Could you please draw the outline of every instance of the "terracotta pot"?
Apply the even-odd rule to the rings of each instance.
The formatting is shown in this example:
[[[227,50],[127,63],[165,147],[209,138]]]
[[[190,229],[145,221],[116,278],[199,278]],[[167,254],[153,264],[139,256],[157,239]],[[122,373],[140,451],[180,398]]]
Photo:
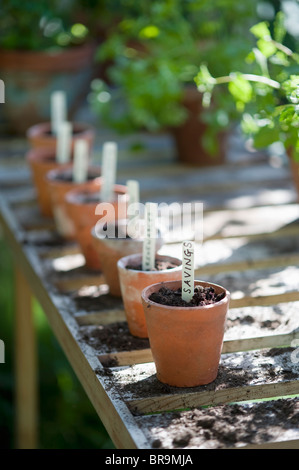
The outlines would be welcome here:
[[[102,270],[109,288],[109,291],[112,296],[118,297],[122,296],[117,263],[122,258],[130,255],[142,253],[143,247],[143,238],[98,238],[93,229],[92,233],[94,242],[94,245],[101,260],[102,266]],[[163,245],[163,238],[157,238],[156,247],[157,252]]]
[[[294,185],[296,189],[297,193],[297,199],[299,203],[299,162],[294,160],[294,158],[290,158],[290,168],[291,168]]]
[[[73,221],[69,216],[66,206],[65,197],[68,192],[74,189],[79,189],[85,187],[87,183],[92,188],[94,185],[97,189],[99,187],[101,171],[101,167],[89,167],[88,172],[88,180],[83,183],[77,183],[72,180],[72,167],[69,168],[52,170],[46,174],[46,182],[50,196],[52,210],[57,231],[62,237],[68,240],[75,240],[75,229]]]
[[[141,294],[144,288],[152,284],[164,282],[168,280],[180,280],[182,276],[182,262],[180,259],[168,256],[156,255],[156,259],[166,262],[169,261],[177,266],[175,267],[158,271],[144,271],[127,268],[127,266],[139,266],[142,262],[142,253],[121,258],[117,263],[121,290],[126,317],[131,335],[147,339],[148,335],[143,307],[141,299]]]
[[[201,120],[200,116],[202,112],[202,97],[195,87],[187,87],[183,99],[183,104],[188,113],[188,117],[184,123],[177,127],[172,129],[172,133],[176,147],[178,160],[182,163],[194,166],[211,166],[224,164],[227,145],[227,132],[221,132],[218,134],[219,150],[216,155],[211,155],[206,149],[203,144],[203,139],[208,126]]]
[[[101,218],[101,216],[95,212],[100,201],[100,195],[101,181],[95,181],[92,188],[87,182],[83,187],[71,191],[66,194],[65,199],[68,214],[74,223],[75,231],[75,237],[80,246],[82,252],[85,258],[87,268],[99,271],[102,267],[102,261],[99,256],[98,252],[95,248],[91,231]],[[112,220],[126,217],[127,205],[128,200],[127,195],[127,190],[126,186],[117,184],[114,188],[115,198],[111,203],[113,208],[110,215]],[[95,197],[98,193],[99,198],[97,201]],[[88,201],[89,197],[94,200]]]
[[[182,286],[182,281],[170,281],[152,285],[145,288],[142,293],[142,299],[152,353],[156,367],[158,380],[169,385],[180,387],[192,387],[210,383],[217,377],[223,341],[226,319],[229,303],[230,293],[220,286],[202,281],[195,281],[195,285],[212,286],[219,293],[225,292],[225,297],[217,303],[206,306],[192,307],[177,307],[164,305],[153,302],[149,298],[152,293],[158,291],[163,286],[174,290]]]
[[[45,122],[43,123],[39,123],[33,126],[28,129],[26,134],[30,144],[32,148],[44,147],[52,149],[53,151],[56,150],[56,144],[57,140],[56,136],[52,134],[51,129],[51,122]],[[93,127],[85,123],[81,123],[73,122],[73,133],[71,147],[73,151],[74,142],[79,139],[83,139],[87,141],[89,146],[89,150],[91,151],[94,143],[95,135],[95,131]]]
[[[64,90],[67,96],[69,120],[71,120],[86,98],[90,88],[90,83],[95,74],[94,55],[97,45],[91,41],[83,45],[52,51],[0,50],[0,76],[5,84],[5,104],[2,108],[4,120],[5,132],[24,135],[28,128],[40,122],[46,122],[50,117],[50,96],[53,90]]]
[[[26,159],[30,167],[34,184],[37,192],[37,198],[40,209],[42,214],[47,217],[52,217],[53,215],[50,196],[45,180],[46,174],[51,170],[62,168],[66,168],[70,165],[63,165],[59,164],[56,160],[56,153],[54,150],[45,148],[38,148],[32,149],[26,154]]]

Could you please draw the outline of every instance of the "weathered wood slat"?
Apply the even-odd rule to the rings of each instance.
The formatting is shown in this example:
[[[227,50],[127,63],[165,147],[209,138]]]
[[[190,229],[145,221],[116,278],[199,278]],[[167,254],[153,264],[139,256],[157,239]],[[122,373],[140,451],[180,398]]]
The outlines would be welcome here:
[[[222,353],[236,352],[257,349],[291,346],[293,341],[299,338],[299,302],[294,302],[265,307],[258,306],[253,308],[233,309],[229,310],[226,330],[224,336],[224,340]],[[126,366],[137,364],[145,363],[153,361],[151,350],[148,348],[128,351],[112,351],[99,354],[98,358],[103,365],[111,367]],[[125,315],[123,311],[114,310],[76,317],[80,326],[93,325],[108,325],[116,321],[117,322],[125,321]]]
[[[299,394],[299,365],[295,358],[295,348],[287,349],[282,348],[272,355],[272,350],[255,351],[226,354],[222,356],[218,377],[212,384],[182,390],[167,386],[163,387],[157,380],[155,374],[155,368],[153,364],[136,365],[113,372],[114,381],[121,387],[123,396],[133,413],[152,413],[164,411],[224,403]],[[147,397],[142,396],[144,387],[147,387]]]

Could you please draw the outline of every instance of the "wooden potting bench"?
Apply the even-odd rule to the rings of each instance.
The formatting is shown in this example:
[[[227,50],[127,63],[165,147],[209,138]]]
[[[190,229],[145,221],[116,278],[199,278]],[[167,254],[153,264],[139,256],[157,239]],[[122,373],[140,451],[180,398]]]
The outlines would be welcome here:
[[[289,448],[299,448],[298,412],[299,408],[299,208],[287,162],[269,154],[251,151],[236,134],[232,135],[225,165],[206,168],[187,167],[176,162],[172,143],[167,136],[144,137],[145,149],[138,154],[131,153],[129,149],[134,139],[119,141],[118,182],[125,183],[127,179],[137,179],[140,184],[142,201],[187,203],[197,201],[203,203],[203,243],[197,246],[196,278],[221,284],[231,292],[231,303],[218,377],[212,384],[196,388],[180,389],[163,385],[157,381],[148,340],[139,340],[129,335],[121,299],[110,297],[102,273],[87,271],[77,245],[59,240],[52,220],[43,218],[39,211],[29,169],[24,158],[27,144],[23,139],[0,141],[0,223],[2,232],[14,255],[16,279],[16,384],[17,444],[18,448],[34,448],[38,446],[37,356],[31,305],[32,295],[38,300],[64,352],[117,448],[124,449]],[[180,256],[181,238],[168,240],[161,252]],[[99,158],[103,139],[96,144],[95,159]]]

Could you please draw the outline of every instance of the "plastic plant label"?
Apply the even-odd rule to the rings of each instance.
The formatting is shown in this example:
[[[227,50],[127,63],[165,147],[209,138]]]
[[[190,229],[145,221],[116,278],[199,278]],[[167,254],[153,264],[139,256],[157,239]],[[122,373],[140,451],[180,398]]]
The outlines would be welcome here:
[[[103,182],[100,195],[101,200],[107,202],[112,200],[114,192],[114,187],[116,180],[117,156],[117,144],[114,142],[106,142],[103,146],[102,169],[102,174]]]
[[[56,160],[61,164],[65,164],[70,162],[71,158],[72,131],[72,123],[65,121],[60,124],[57,135],[56,150]]]
[[[127,182],[127,186],[129,201],[129,205],[131,205],[131,210],[128,210],[128,215],[129,219],[131,219],[135,217],[134,208],[135,206],[136,208],[139,203],[139,198],[140,200],[139,193],[139,185],[138,181],[134,180],[128,180]]]
[[[53,134],[57,136],[61,123],[67,120],[67,110],[66,95],[64,91],[54,91],[51,96],[51,129]]]
[[[74,153],[73,176],[73,181],[77,183],[81,183],[87,181],[88,167],[88,145],[87,141],[83,139],[75,140],[74,149]]]
[[[194,294],[194,243],[190,241],[184,241],[182,244],[182,299],[187,302],[191,301]]]
[[[146,203],[145,208],[145,230],[143,246],[142,261],[142,269],[145,271],[153,270],[155,266],[155,257],[156,235],[156,225],[157,213],[158,209],[156,203]]]

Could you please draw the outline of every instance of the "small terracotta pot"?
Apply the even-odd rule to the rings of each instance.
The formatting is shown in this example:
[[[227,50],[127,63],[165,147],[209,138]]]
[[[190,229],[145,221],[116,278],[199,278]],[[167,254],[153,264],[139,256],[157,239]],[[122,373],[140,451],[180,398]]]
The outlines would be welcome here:
[[[40,209],[43,215],[48,217],[52,217],[53,215],[49,191],[48,192],[48,187],[45,182],[45,178],[47,173],[52,170],[60,168],[66,168],[70,166],[69,164],[65,164],[61,165],[60,163],[56,161],[56,154],[55,150],[44,148],[36,148],[30,150],[26,155],[26,159],[30,167],[33,180],[37,193],[37,198]]]
[[[35,148],[44,147],[56,150],[56,143],[57,139],[55,135],[52,134],[51,129],[51,122],[46,122],[44,123],[40,123],[30,127],[26,134],[31,147]],[[73,151],[74,142],[79,139],[83,139],[87,141],[89,146],[90,152],[93,146],[95,137],[95,131],[93,127],[85,123],[81,123],[73,122],[73,133],[71,146]]]
[[[75,240],[75,229],[73,221],[69,216],[66,206],[65,197],[68,192],[74,189],[79,189],[85,187],[87,183],[92,188],[94,185],[97,189],[101,180],[101,171],[100,167],[89,167],[87,181],[83,183],[77,183],[72,180],[72,167],[68,168],[51,170],[46,176],[46,182],[50,196],[52,208],[52,210],[57,231],[62,237],[68,240]],[[63,179],[62,177],[66,178],[68,179]]]
[[[153,292],[158,292],[162,286],[175,290],[183,285],[181,281],[170,281],[152,285],[145,288],[142,293],[142,299],[152,353],[156,368],[158,380],[169,385],[179,387],[192,387],[210,383],[217,377],[223,341],[227,313],[229,305],[230,293],[221,286],[196,280],[193,285],[212,286],[217,293],[225,292],[225,297],[217,303],[205,306],[193,307],[177,307],[164,305],[153,302],[149,298]]]
[[[297,193],[297,199],[299,202],[299,162],[294,160],[292,157],[290,160],[290,168],[291,168],[294,185],[296,189]]]
[[[109,288],[109,291],[112,296],[118,297],[122,296],[117,263],[122,258],[130,255],[142,253],[143,247],[143,238],[98,238],[93,229],[92,233],[94,242],[94,245],[101,260],[102,266],[102,270]],[[156,252],[163,246],[163,239],[159,237],[156,243]]]
[[[92,187],[86,182],[81,188],[72,190],[66,194],[65,199],[67,211],[74,224],[75,230],[75,237],[80,246],[82,252],[85,258],[87,268],[99,271],[102,267],[102,261],[94,245],[92,234],[91,232],[93,228],[102,217],[95,212],[100,201],[100,195],[101,181],[95,181]],[[111,203],[114,209],[111,213],[111,218],[121,219],[126,217],[128,199],[126,186],[118,184],[114,186],[115,198]],[[88,198],[96,196],[99,193],[99,200],[88,201]]]
[[[141,299],[141,294],[144,288],[152,284],[164,282],[168,280],[180,280],[182,276],[182,262],[180,259],[168,256],[156,255],[156,259],[167,262],[168,261],[176,265],[175,267],[158,271],[144,271],[127,268],[127,266],[139,266],[142,262],[142,254],[136,254],[121,258],[117,263],[121,290],[126,317],[131,335],[147,339],[148,335],[143,307]]]

